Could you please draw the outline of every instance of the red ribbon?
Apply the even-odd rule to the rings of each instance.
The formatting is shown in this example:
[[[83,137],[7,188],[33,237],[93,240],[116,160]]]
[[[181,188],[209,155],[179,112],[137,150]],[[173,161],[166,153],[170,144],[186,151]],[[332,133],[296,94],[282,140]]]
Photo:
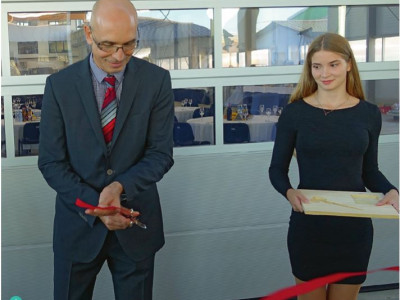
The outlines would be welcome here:
[[[127,208],[120,206],[122,207],[109,206],[105,207],[95,206],[81,200],[82,199],[77,198],[75,204],[77,206],[83,208],[94,210],[94,209],[105,210],[116,210],[122,215],[128,218],[134,217],[138,217],[136,216],[139,215],[138,212],[135,212],[138,215],[133,216],[131,214],[131,210]]]
[[[358,276],[376,272],[381,271],[395,271],[399,272],[399,266],[394,266],[390,267],[374,270],[363,272],[357,272],[337,273],[313,279],[309,281],[282,289],[275,292],[258,300],[283,300],[291,298],[295,296],[307,293],[312,291],[327,284],[333,283],[350,277]]]
[[[77,198],[75,203],[76,205],[77,206],[83,208],[90,209],[95,210],[93,209],[108,210],[116,210],[120,208],[113,206],[104,207],[96,206],[95,206],[85,202],[78,198]]]

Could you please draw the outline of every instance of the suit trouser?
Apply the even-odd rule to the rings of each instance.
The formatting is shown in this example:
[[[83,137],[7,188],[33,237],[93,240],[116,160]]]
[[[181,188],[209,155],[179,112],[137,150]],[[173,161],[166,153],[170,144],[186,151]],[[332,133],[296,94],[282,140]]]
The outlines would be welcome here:
[[[154,255],[147,259],[142,261],[136,262],[129,258],[122,249],[114,232],[110,231],[107,236],[106,240],[98,256],[92,261],[88,263],[79,263],[59,258],[55,254],[54,261],[54,300],[88,300],[92,299],[93,292],[97,275],[106,261],[111,272],[113,281],[115,298],[117,300],[152,300],[152,294],[154,263]]]

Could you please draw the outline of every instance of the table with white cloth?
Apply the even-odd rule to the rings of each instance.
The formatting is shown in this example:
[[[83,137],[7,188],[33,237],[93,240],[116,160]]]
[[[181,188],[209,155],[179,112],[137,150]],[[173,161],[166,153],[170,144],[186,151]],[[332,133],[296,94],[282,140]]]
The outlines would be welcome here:
[[[224,119],[224,124],[228,123],[244,123],[248,125],[250,134],[250,142],[260,142],[271,141],[272,132],[275,125],[278,121],[279,116],[253,115],[247,120],[239,120],[229,121]],[[212,144],[214,144],[214,140],[213,127],[214,117],[205,117],[201,118],[190,119],[186,121],[191,125],[196,142],[197,141],[208,141]]]
[[[193,115],[193,113],[198,107],[190,107],[175,106],[174,111],[175,111],[175,115],[179,123],[180,122],[185,122],[189,119],[192,119]]]
[[[40,118],[41,116],[41,109],[31,109],[32,113],[32,115],[36,117],[36,118]],[[13,109],[13,115],[15,116],[17,112],[20,112],[22,115],[22,109]]]
[[[33,115],[37,118],[40,118],[41,116],[41,109],[32,109],[32,111]]]

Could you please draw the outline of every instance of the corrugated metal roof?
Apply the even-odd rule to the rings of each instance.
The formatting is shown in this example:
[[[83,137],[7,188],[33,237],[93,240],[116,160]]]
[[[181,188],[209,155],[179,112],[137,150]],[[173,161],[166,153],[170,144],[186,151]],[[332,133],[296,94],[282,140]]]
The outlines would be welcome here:
[[[328,13],[328,7],[309,7],[299,12],[290,18],[292,20],[310,20],[327,19]]]
[[[171,37],[180,38],[178,39],[187,38],[211,37],[211,30],[206,27],[191,23],[186,23],[156,19],[152,18],[139,18],[139,32],[141,36],[141,40],[154,40],[161,41],[168,40],[171,44]]]
[[[312,32],[326,32],[328,27],[328,23],[327,19],[322,19],[320,20],[296,20],[280,21],[276,21],[272,22],[267,26],[263,29],[258,32],[257,33],[257,37],[262,36],[266,34],[268,32],[276,30],[276,26],[279,26],[290,29],[300,33],[301,32],[305,32],[303,31],[309,30]]]
[[[21,42],[36,41],[40,42],[57,41],[64,41],[69,39],[67,37],[71,34],[71,25],[46,26],[20,26],[13,24],[8,24],[9,38],[9,42]]]
[[[311,31],[320,32],[326,32],[328,27],[328,23],[327,19],[320,19],[318,20],[296,20],[280,21],[276,21],[277,24],[281,26],[289,28],[297,31],[300,32],[311,28],[313,30]]]
[[[191,38],[208,37],[212,36],[209,28],[195,24],[178,22],[149,18],[139,18],[139,32],[143,43],[145,40],[152,41],[168,41],[168,44],[173,43],[173,37],[180,39]],[[20,26],[13,24],[8,24],[9,36],[9,40],[12,42],[35,41],[41,42],[44,41],[63,41],[68,40],[72,32],[70,25],[65,25],[51,26],[47,25],[39,26]]]

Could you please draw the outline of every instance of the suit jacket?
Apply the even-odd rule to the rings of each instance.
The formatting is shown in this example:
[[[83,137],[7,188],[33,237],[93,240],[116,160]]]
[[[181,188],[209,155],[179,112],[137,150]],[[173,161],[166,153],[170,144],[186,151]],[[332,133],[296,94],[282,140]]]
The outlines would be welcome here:
[[[100,193],[104,187],[114,181],[118,181],[123,185],[128,201],[122,205],[141,212],[140,220],[148,226],[147,230],[136,227],[115,231],[119,241],[125,252],[134,260],[142,260],[155,253],[164,243],[164,237],[160,204],[156,184],[172,166],[174,104],[169,72],[145,61],[133,57],[126,66],[121,95],[111,147],[108,151],[103,137],[100,118],[94,93],[89,58],[74,64],[47,78],[43,100],[40,128],[40,140],[38,165],[47,183],[57,192],[54,224],[53,247],[55,255],[75,261],[88,262],[95,258],[103,244],[108,230],[99,218],[86,215],[83,209],[75,206],[75,199],[79,198],[93,205],[97,205]]]

